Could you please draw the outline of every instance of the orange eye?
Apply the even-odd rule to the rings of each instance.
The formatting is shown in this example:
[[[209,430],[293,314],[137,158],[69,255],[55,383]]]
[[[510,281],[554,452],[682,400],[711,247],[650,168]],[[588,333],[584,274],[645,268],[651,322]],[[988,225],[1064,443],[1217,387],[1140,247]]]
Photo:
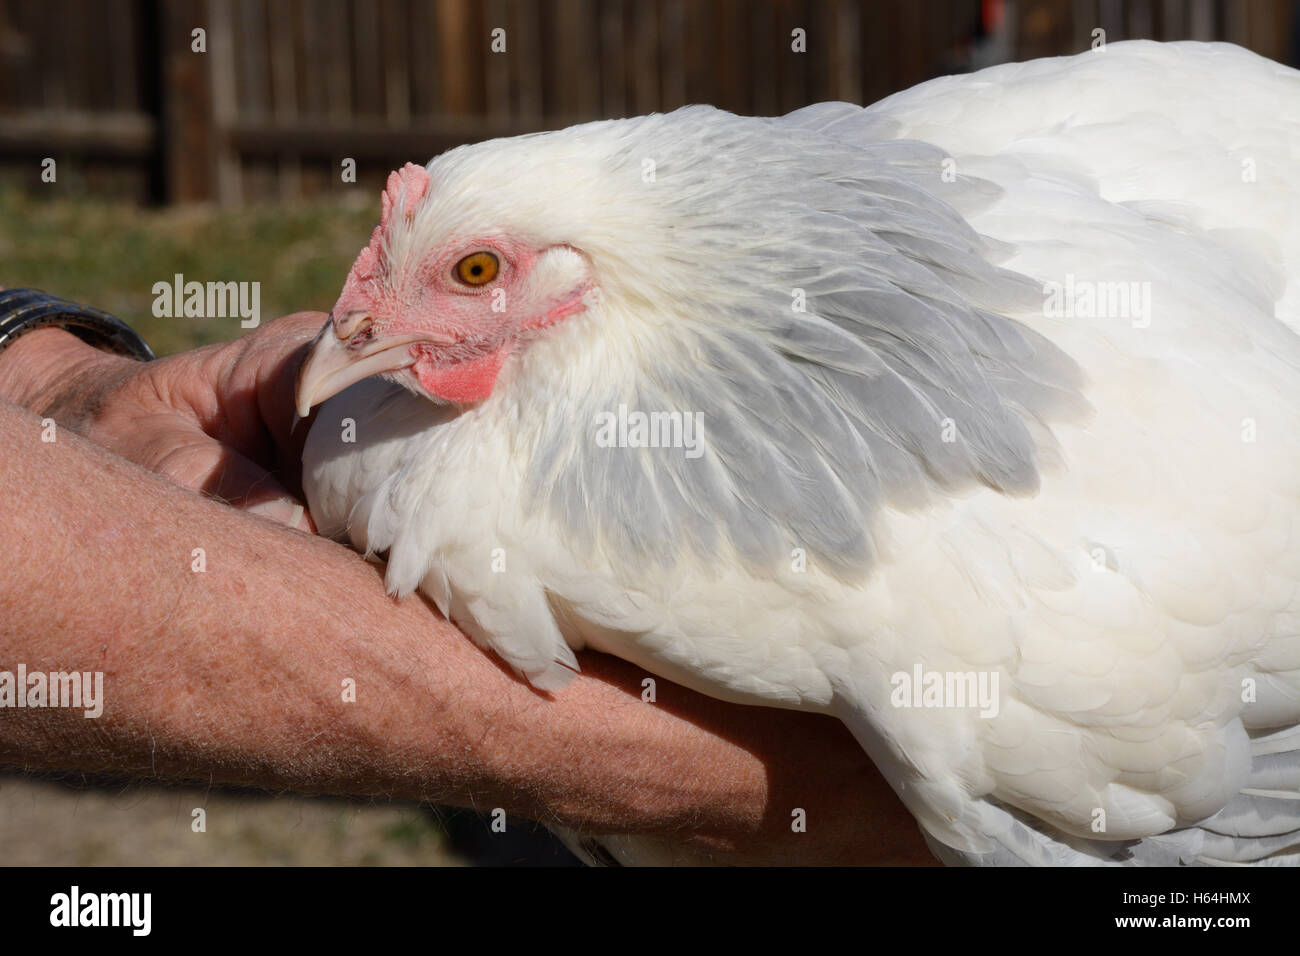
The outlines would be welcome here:
[[[493,253],[481,251],[469,255],[460,260],[455,267],[456,276],[462,283],[472,286],[481,286],[493,280],[499,272],[499,261]]]

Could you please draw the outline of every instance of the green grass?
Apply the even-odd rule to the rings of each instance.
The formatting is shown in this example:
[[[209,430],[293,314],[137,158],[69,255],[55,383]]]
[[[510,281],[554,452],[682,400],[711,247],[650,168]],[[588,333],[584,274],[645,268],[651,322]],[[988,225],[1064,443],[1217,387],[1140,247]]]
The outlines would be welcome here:
[[[0,286],[41,288],[114,313],[137,329],[160,355],[242,335],[238,318],[155,318],[153,284],[183,273],[187,281],[260,281],[262,322],[301,309],[329,310],[338,295],[350,264],[367,241],[379,212],[376,195],[285,206],[260,206],[229,210],[201,207],[156,210],[90,200],[48,200],[0,191]]]

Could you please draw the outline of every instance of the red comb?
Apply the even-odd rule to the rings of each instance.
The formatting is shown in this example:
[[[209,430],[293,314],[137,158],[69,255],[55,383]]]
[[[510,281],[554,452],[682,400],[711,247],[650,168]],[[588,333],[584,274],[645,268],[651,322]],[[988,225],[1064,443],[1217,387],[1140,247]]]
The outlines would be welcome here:
[[[381,196],[381,229],[387,227],[392,209],[396,206],[401,198],[405,197],[404,210],[408,220],[413,216],[415,207],[427,191],[430,179],[428,173],[423,167],[407,162],[400,171],[391,172],[388,178],[385,191]]]
[[[359,255],[350,272],[345,285],[345,293],[360,294],[360,286],[377,274],[382,260],[382,239],[388,228],[392,211],[399,202],[403,202],[404,218],[409,221],[413,217],[415,207],[428,191],[430,178],[425,168],[408,162],[399,170],[390,173],[385,190],[381,195],[381,222],[373,231],[368,245]]]

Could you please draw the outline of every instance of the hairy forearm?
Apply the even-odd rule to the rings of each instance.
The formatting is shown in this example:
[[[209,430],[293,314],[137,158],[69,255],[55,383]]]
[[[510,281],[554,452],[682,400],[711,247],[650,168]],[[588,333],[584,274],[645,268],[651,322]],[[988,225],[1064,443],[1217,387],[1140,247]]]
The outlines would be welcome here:
[[[419,608],[385,606],[373,587],[373,572],[330,543],[285,531],[169,484],[62,430],[54,443],[41,442],[39,421],[6,404],[0,407],[0,472],[10,497],[0,522],[7,577],[0,593],[0,661],[6,669],[103,671],[106,705],[99,720],[85,720],[79,712],[52,709],[11,712],[0,726],[0,754],[9,761],[54,768],[111,769],[284,786],[351,784],[371,793],[390,788],[373,757],[364,759],[368,733],[394,718],[375,711],[393,700],[394,657]],[[448,751],[460,729],[444,723],[429,729]],[[359,680],[358,704],[341,702],[342,678]],[[202,548],[206,571],[193,571],[197,548]],[[391,648],[386,661],[375,651],[381,642]],[[392,633],[380,635],[379,621],[388,623]]]

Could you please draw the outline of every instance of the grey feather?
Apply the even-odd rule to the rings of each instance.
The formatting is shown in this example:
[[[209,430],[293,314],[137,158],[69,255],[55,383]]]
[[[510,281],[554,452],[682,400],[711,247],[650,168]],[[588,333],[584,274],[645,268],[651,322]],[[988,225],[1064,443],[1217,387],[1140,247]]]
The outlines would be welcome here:
[[[921,143],[873,141],[885,131],[854,107],[827,103],[776,121],[736,117],[698,106],[672,113],[672,149],[660,142],[665,116],[630,121],[620,147],[607,160],[615,177],[643,155],[666,155],[658,171],[675,258],[670,274],[693,296],[664,296],[658,317],[676,340],[664,362],[640,361],[638,378],[605,395],[555,395],[530,474],[530,491],[587,547],[607,547],[636,562],[669,563],[689,545],[702,559],[714,558],[721,535],[754,567],[771,571],[797,547],[845,579],[860,577],[872,564],[871,516],[881,507],[922,507],[933,495],[985,484],[1009,494],[1033,494],[1039,482],[1036,438],[1048,430],[1027,425],[1084,414],[1081,373],[1072,360],[1011,316],[1041,300],[1032,282],[995,266],[989,248],[952,207],[921,184],[937,184],[941,152]],[[693,460],[677,449],[612,450],[574,439],[573,426],[620,405],[702,415],[706,453]],[[694,367],[685,375],[679,356],[691,355]],[[751,180],[747,189],[734,189],[737,176]],[[800,289],[807,309],[792,309]]]

